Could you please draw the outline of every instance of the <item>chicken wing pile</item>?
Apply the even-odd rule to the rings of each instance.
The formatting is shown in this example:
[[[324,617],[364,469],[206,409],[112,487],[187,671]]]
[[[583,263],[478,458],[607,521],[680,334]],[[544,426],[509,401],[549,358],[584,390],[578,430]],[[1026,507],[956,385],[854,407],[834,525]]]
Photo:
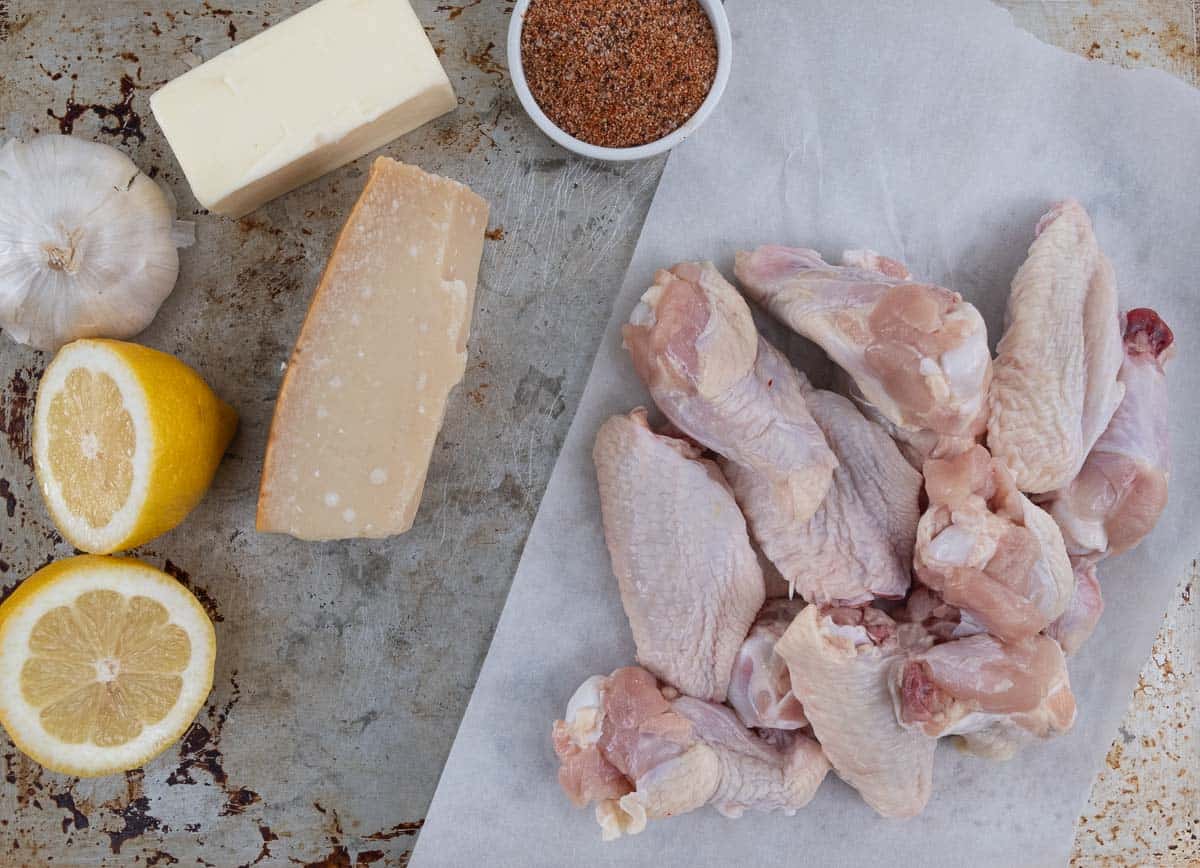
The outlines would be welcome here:
[[[1150,532],[1166,505],[1169,461],[1165,367],[1174,343],[1170,328],[1149,308],[1120,311],[1114,274],[1082,205],[1068,199],[1039,220],[1028,256],[1013,280],[1003,335],[993,360],[982,316],[955,291],[918,281],[903,264],[869,251],[849,251],[833,266],[812,250],[767,246],[736,255],[737,290],[711,263],[684,263],[660,272],[624,327],[625,347],[667,424],[655,431],[644,407],[607,420],[593,447],[606,540],[639,664],[585,680],[552,728],[561,786],[577,806],[593,805],[604,839],[642,831],[647,822],[711,805],[728,817],[750,809],[792,814],[810,802],[830,768],[883,817],[920,814],[931,794],[936,740],[953,736],[969,752],[1003,760],[1028,743],[1070,730],[1076,711],[1065,659],[1083,646],[1103,611],[1098,563],[1132,547]],[[848,376],[848,395],[818,389],[757,331],[747,299],[820,347]]]

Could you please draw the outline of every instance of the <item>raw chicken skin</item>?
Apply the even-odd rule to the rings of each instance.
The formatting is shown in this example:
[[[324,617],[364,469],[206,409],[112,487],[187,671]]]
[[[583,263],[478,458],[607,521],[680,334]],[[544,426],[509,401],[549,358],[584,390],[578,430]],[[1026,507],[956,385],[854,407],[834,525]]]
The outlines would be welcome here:
[[[929,507],[918,524],[914,563],[918,579],[968,616],[1000,639],[1013,641],[1037,634],[1064,612],[1074,588],[1074,577],[1059,528],[1050,516],[1017,491],[1005,463],[989,456],[984,446],[979,446],[951,459],[932,459],[925,464],[925,476]]]
[[[888,682],[893,666],[910,651],[919,650],[931,641],[917,625],[896,625],[881,610],[807,607],[799,614],[775,647],[789,667],[793,689],[803,705],[814,732],[837,774],[860,792],[865,801],[884,817],[908,817],[921,813],[931,794],[933,762],[936,740],[901,726],[897,721]]]
[[[1124,356],[1118,379],[1125,388],[1124,398],[1075,479],[1051,497],[1050,511],[1062,530],[1070,555],[1103,557],[1129,550],[1151,531],[1166,506],[1170,459],[1168,423],[1168,400],[1165,365],[1173,351],[1173,333],[1153,310],[1135,309],[1123,316]]]
[[[793,693],[786,663],[775,651],[775,644],[805,604],[802,600],[768,599],[735,658],[728,693],[728,701],[745,727],[781,730],[797,730],[809,725],[802,706]]]
[[[749,296],[798,333],[817,343],[852,377],[861,395],[898,429],[914,434],[921,432],[970,438],[982,432],[986,416],[986,398],[991,377],[991,360],[984,321],[976,309],[951,290],[912,281],[903,265],[865,250],[844,254],[842,267],[827,264],[814,250],[765,245],[752,252],[738,252],[735,273]]]
[[[981,634],[936,645],[895,663],[889,680],[897,718],[902,725],[930,737],[960,735],[967,750],[998,759],[1010,758],[1021,745],[1034,738],[1046,738],[1065,732],[1073,725],[1076,710],[1063,654],[1057,643],[1042,634],[1007,644],[991,635]]]
[[[827,492],[836,460],[807,408],[791,364],[759,335],[745,300],[710,263],[683,263],[656,275],[656,282],[643,296],[622,333],[635,368],[661,410],[681,431],[711,450],[757,474],[777,488],[780,501],[798,522],[812,516]]]
[[[1027,258],[1014,278],[1008,303],[1006,331],[999,344],[989,402],[988,446],[993,455],[1007,462],[1021,491],[1041,494],[1064,487],[1078,474],[1087,455],[1109,423],[1126,389],[1117,379],[1123,356],[1115,280],[1111,265],[1099,249],[1089,217],[1078,201],[1066,200],[1041,218]]]
[[[1074,592],[1063,614],[1046,628],[1045,634],[1058,642],[1064,653],[1069,656],[1077,653],[1093,632],[1103,613],[1104,605],[1095,564],[1087,559],[1074,559],[1074,569],[1076,580]]]
[[[721,767],[720,782],[710,802],[724,817],[739,818],[746,809],[768,812],[778,810],[790,816],[810,802],[831,766],[818,743],[807,736],[794,732],[774,745],[756,736],[741,724],[735,714],[726,707],[684,696],[671,702],[672,710],[692,722],[697,738],[716,752]]]
[[[576,806],[597,802],[596,815],[604,841],[643,831],[647,820],[684,813],[704,805],[716,791],[720,769],[715,753],[696,742],[691,722],[672,712],[654,677],[643,669],[630,667],[616,670],[611,676],[593,676],[584,682],[569,701],[565,720],[555,721],[552,732],[555,750],[560,762],[559,783]]]
[[[795,734],[782,749],[768,744],[743,728],[729,708],[678,695],[672,688],[662,688],[651,674],[640,668],[618,669],[610,676],[593,676],[585,681],[568,703],[566,719],[554,722],[553,741],[560,763],[559,782],[574,804],[581,806],[594,802],[604,841],[643,831],[647,821],[685,813],[710,803],[726,816],[737,817],[746,809],[792,813],[810,801],[830,766],[817,742]]]
[[[919,499],[922,480],[884,430],[864,417],[849,399],[831,392],[812,389],[799,373],[809,408],[838,459],[832,485],[818,511],[807,522],[795,522],[772,500],[770,488],[732,463],[722,463],[756,541],[796,592],[812,603],[862,605],[877,597],[901,599],[909,588],[914,537],[920,516]]]
[[[912,431],[898,427],[862,397],[855,385],[850,380],[849,387],[844,390],[866,418],[884,429],[893,440],[903,456],[919,474],[928,459],[951,457],[966,451],[982,441],[985,436],[986,415],[982,414],[966,435],[939,434],[928,429]]]
[[[844,251],[842,255],[843,265],[880,273],[888,277],[903,281],[911,281],[912,276],[907,266],[903,263],[867,249]]]
[[[635,410],[627,416],[612,416],[599,430],[593,450],[606,541],[637,649],[638,662],[660,678],[694,697],[724,701],[734,658],[765,599],[763,575],[736,502],[716,464],[700,457],[700,449],[685,440],[654,434],[648,427],[645,410]]]

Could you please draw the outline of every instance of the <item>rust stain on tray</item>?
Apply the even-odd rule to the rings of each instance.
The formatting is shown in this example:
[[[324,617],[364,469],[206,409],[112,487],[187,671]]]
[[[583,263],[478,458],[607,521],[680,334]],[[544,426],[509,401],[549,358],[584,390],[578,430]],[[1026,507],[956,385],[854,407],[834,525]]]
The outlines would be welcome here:
[[[33,468],[30,433],[35,392],[30,384],[39,378],[41,372],[31,367],[24,367],[13,372],[0,400],[0,428],[8,442],[10,449],[29,469]]]
[[[338,814],[336,810],[326,808],[318,802],[313,802],[313,807],[322,815],[330,819],[332,830],[329,834],[328,840],[332,848],[328,854],[314,861],[303,863],[306,868],[340,868],[352,865],[348,849],[343,845],[341,839],[344,834]]]
[[[424,819],[412,822],[401,822],[387,829],[364,835],[346,834],[338,810],[313,801],[312,805],[323,820],[325,842],[330,848],[328,852],[312,861],[293,859],[288,860],[309,868],[339,868],[343,866],[372,864],[386,860],[386,864],[400,866],[408,865],[410,851],[390,856],[384,849],[368,846],[355,850],[354,842],[389,842],[397,838],[410,838],[416,835],[424,823]],[[269,841],[264,833],[264,852]]]
[[[130,75],[122,73],[119,84],[120,99],[111,103],[81,103],[76,100],[76,91],[73,85],[61,115],[55,113],[51,107],[46,110],[47,115],[58,122],[59,131],[65,135],[73,134],[76,121],[89,112],[100,118],[102,122],[99,131],[106,135],[119,136],[123,144],[129,144],[131,140],[139,143],[146,142],[146,136],[142,129],[142,118],[134,107],[134,95],[139,86]]]
[[[29,24],[34,16],[28,15],[14,21],[11,16],[8,0],[0,0],[0,43],[4,43],[14,35],[21,32]]]
[[[199,771],[206,773],[225,794],[226,802],[220,812],[221,817],[240,814],[249,806],[262,801],[258,793],[245,787],[230,785],[228,775],[224,767],[220,742],[228,716],[241,697],[236,671],[230,677],[232,692],[228,701],[218,709],[217,705],[210,705],[207,710],[208,725],[197,720],[186,732],[178,747],[180,763],[167,779],[168,786],[193,785],[199,783],[192,773]]]
[[[173,563],[170,559],[166,559],[162,570],[170,575],[191,591],[200,603],[211,620],[215,623],[224,621],[216,601],[206,589],[193,582],[188,572]]]
[[[494,42],[489,41],[483,48],[476,52],[466,54],[467,61],[484,73],[497,76],[500,81],[504,80],[507,76],[507,68],[492,57],[492,51],[495,47]]]
[[[18,811],[57,809],[64,812],[59,825],[69,845],[74,839],[74,835],[85,830],[93,830],[108,838],[108,849],[115,855],[120,855],[125,844],[150,832],[165,829],[163,823],[150,812],[150,802],[143,790],[144,773],[140,769],[125,772],[125,793],[95,807],[73,790],[80,779],[69,779],[65,787],[57,780],[44,781],[42,766],[14,751],[4,754],[5,781],[16,790]],[[30,832],[13,830],[14,840],[34,843]],[[13,819],[18,819],[23,815],[19,812]]]
[[[220,816],[229,816],[243,813],[247,807],[262,801],[259,794],[245,787],[241,787],[228,793],[227,802],[220,812]]]
[[[67,834],[73,822],[75,828],[80,830],[88,828],[90,824],[87,814],[79,810],[73,794],[68,791],[63,793],[53,793],[49,796],[57,807],[69,813],[62,820],[62,828],[63,834]]]
[[[150,802],[142,791],[143,773],[140,769],[126,772],[128,797],[122,806],[111,808],[123,825],[118,830],[106,832],[110,840],[110,848],[113,854],[119,855],[124,844],[128,841],[142,836],[152,831],[159,830],[162,826],[161,820],[149,813]]]
[[[272,855],[270,848],[271,843],[279,840],[279,836],[273,832],[271,828],[266,824],[260,823],[258,829],[263,842],[259,853],[251,865],[257,864],[263,860],[271,857]]]
[[[6,515],[10,518],[14,517],[17,503],[16,495],[11,491],[11,486],[8,480],[0,478],[0,499],[4,500]]]
[[[441,5],[437,7],[437,11],[442,12],[448,12],[448,20],[455,20],[460,16],[468,9],[479,5],[483,0],[467,0],[469,1],[461,5]]]
[[[1200,2],[1183,0],[1145,0],[1136,3],[1119,0],[1093,0],[1088,11],[1071,19],[1072,40],[1076,51],[1091,59],[1105,60],[1125,66],[1160,66],[1195,84],[1200,85]]]
[[[1166,28],[1154,34],[1164,55],[1173,60],[1195,64],[1199,56],[1194,36],[1190,38],[1184,33],[1176,22],[1170,22]]]
[[[389,841],[401,836],[415,836],[423,826],[425,820],[423,819],[412,822],[406,822],[397,824],[389,829],[364,836],[366,840],[381,841]]]

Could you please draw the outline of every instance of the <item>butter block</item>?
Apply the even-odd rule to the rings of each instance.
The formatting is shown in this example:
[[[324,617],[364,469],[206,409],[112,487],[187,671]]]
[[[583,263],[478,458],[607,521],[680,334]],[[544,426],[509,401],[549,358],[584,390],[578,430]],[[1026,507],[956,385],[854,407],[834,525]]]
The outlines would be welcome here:
[[[286,370],[271,427],[258,502],[257,529],[314,540],[391,536],[409,530],[419,505],[431,454],[443,420],[448,394],[464,375],[467,343],[489,204],[463,184],[379,157],[327,263]]]
[[[457,106],[452,87],[408,0],[323,0],[174,79],[152,95],[150,106],[182,168],[196,198],[208,210],[235,218],[372,150],[449,111]]]

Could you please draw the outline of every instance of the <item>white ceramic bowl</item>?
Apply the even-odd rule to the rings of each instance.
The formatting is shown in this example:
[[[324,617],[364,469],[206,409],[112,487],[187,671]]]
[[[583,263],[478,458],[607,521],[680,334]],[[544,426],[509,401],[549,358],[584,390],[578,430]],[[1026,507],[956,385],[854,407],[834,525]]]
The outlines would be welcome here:
[[[694,115],[679,128],[662,138],[640,146],[621,148],[600,147],[577,139],[558,127],[543,111],[534,98],[526,81],[521,54],[521,38],[526,12],[532,0],[519,0],[513,11],[507,38],[507,57],[511,79],[519,99],[526,112],[543,132],[558,144],[573,152],[589,158],[611,161],[627,161],[647,158],[670,150],[698,128],[709,116],[721,98],[729,77],[732,61],[732,39],[728,21],[721,0],[698,0],[712,22],[718,48],[718,64],[713,84],[706,98]]]

